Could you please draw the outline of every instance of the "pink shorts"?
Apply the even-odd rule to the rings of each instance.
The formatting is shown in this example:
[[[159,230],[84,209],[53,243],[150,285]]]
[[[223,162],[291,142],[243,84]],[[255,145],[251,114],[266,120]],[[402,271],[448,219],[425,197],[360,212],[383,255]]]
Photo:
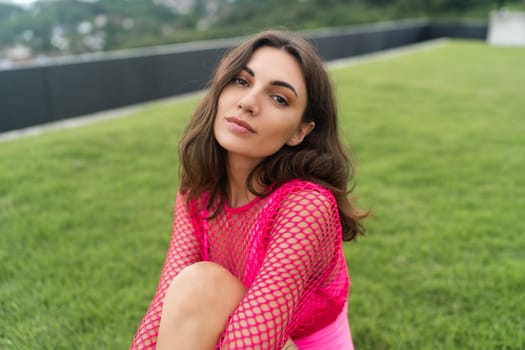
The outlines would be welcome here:
[[[335,321],[329,325],[310,335],[299,339],[293,339],[294,342],[300,350],[354,350],[348,319],[347,310],[348,306],[346,302],[343,309]]]

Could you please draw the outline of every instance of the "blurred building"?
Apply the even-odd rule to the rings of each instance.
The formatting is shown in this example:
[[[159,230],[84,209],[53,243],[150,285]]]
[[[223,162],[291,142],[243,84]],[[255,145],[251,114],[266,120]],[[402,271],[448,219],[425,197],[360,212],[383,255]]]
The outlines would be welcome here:
[[[27,60],[32,58],[32,49],[29,47],[24,45],[18,44],[17,45],[7,48],[5,52],[5,57],[10,61],[22,61]]]
[[[487,39],[490,44],[504,46],[519,46],[521,47],[525,46],[525,12],[519,12],[513,11],[501,10],[492,12],[490,18],[489,29]]]

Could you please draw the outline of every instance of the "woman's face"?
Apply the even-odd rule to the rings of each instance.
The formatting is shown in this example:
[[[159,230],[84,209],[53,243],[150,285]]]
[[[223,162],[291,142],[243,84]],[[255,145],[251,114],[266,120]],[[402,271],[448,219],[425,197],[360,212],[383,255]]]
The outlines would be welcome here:
[[[301,123],[302,116],[307,104],[307,93],[303,75],[299,65],[293,56],[283,50],[264,46],[256,50],[242,71],[224,88],[219,97],[217,114],[214,123],[214,133],[218,142],[228,153],[230,157],[245,158],[255,165],[263,159],[275,153],[285,144],[292,146],[299,144],[303,139],[314,127],[314,122]]]

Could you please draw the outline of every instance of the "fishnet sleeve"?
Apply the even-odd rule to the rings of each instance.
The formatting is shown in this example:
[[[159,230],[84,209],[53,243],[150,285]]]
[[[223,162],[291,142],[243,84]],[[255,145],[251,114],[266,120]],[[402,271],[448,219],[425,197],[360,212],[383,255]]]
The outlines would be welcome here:
[[[174,219],[171,239],[160,278],[158,286],[153,299],[137,331],[130,348],[131,350],[148,349],[155,349],[164,298],[166,291],[174,277],[185,267],[201,260],[202,243],[193,221],[187,205],[184,196],[179,193],[175,202]]]
[[[281,349],[303,316],[313,292],[318,285],[330,275],[329,267],[334,258],[336,243],[340,238],[337,234],[339,222],[337,210],[333,198],[312,189],[303,189],[298,192],[290,194],[284,200],[274,219],[265,257],[260,270],[238,307],[230,317],[217,347],[221,349]]]

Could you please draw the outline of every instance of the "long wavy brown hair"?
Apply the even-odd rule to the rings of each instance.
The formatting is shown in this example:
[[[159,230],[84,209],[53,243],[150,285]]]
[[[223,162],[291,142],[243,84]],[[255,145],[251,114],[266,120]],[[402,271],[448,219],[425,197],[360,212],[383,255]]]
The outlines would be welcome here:
[[[295,178],[308,180],[319,184],[331,190],[336,199],[343,229],[343,240],[352,240],[359,234],[364,234],[364,229],[360,221],[369,214],[360,211],[349,200],[347,187],[353,175],[354,165],[344,152],[338,133],[336,106],[331,82],[317,51],[307,40],[291,32],[272,30],[262,32],[250,38],[226,54],[220,63],[205,96],[195,111],[186,129],[179,146],[179,154],[181,161],[181,191],[188,194],[188,199],[196,198],[206,192],[210,194],[209,206],[218,198],[227,198],[228,182],[226,167],[226,152],[216,141],[213,128],[219,97],[223,89],[246,65],[254,52],[262,46],[268,46],[284,50],[294,57],[301,67],[307,89],[307,104],[301,121],[306,122],[314,121],[315,127],[299,145],[293,147],[285,145],[277,152],[260,162],[247,178],[247,186],[253,194],[264,197],[268,192],[260,193],[255,190],[256,181],[270,188],[275,188],[280,184]],[[221,210],[220,206],[216,208],[215,215]]]

